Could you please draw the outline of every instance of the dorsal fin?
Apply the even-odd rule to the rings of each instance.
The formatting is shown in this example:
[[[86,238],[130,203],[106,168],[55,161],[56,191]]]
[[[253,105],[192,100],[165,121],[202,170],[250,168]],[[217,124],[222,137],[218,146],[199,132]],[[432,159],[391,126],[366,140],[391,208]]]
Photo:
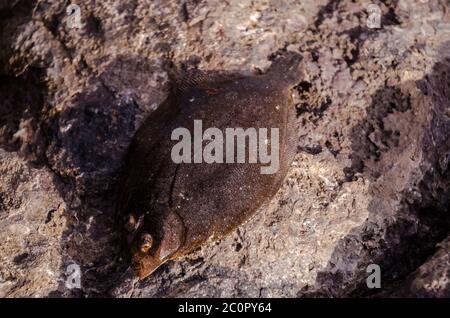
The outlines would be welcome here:
[[[266,74],[272,78],[276,79],[279,83],[285,83],[289,85],[293,85],[298,83],[302,79],[301,63],[302,59],[303,59],[301,55],[295,52],[284,52],[273,60],[271,65],[267,71]]]
[[[218,84],[239,79],[245,76],[235,73],[228,72],[222,71],[205,71],[196,69],[188,70],[171,69],[168,73],[171,83],[173,93],[177,94],[181,94],[193,88],[205,89],[216,86]]]
[[[284,52],[278,56],[274,58],[271,65],[267,71],[267,73],[273,72],[280,73],[284,73],[288,72],[292,69],[298,67],[303,58],[299,53],[288,51],[289,52]]]

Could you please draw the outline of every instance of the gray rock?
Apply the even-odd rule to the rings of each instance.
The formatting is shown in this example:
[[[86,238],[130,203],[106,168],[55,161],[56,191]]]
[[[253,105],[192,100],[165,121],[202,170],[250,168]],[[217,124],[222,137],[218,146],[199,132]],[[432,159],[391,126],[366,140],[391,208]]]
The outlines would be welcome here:
[[[450,61],[448,35],[450,28],[448,1],[381,1],[381,29],[368,29],[365,1],[286,1],[281,5],[249,1],[234,3],[213,0],[205,2],[189,1],[139,1],[132,5],[125,1],[100,2],[79,1],[82,14],[82,29],[67,29],[64,4],[20,0],[0,5],[1,70],[0,149],[0,297],[45,296],[82,297],[113,295],[119,297],[214,297],[413,296],[448,296],[448,271],[450,123]],[[165,264],[147,279],[137,282],[120,247],[114,216],[118,173],[130,139],[142,122],[167,96],[168,80],[164,65],[171,62],[183,68],[236,71],[247,74],[267,70],[273,54],[282,49],[297,51],[304,55],[305,80],[298,85],[294,95],[298,117],[298,154],[281,189],[269,205],[227,238],[202,248],[183,259]],[[367,265],[376,263],[381,267],[382,290],[367,289]],[[72,263],[80,266],[81,288],[73,284]]]

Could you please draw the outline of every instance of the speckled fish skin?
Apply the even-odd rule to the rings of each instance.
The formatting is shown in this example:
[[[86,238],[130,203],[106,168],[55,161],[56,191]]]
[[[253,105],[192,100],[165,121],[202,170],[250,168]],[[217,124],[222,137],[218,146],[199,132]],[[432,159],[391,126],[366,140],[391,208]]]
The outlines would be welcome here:
[[[134,137],[127,155],[119,199],[119,211],[123,225],[125,241],[130,250],[133,267],[140,279],[148,276],[159,266],[168,260],[183,256],[210,239],[220,239],[251,217],[259,207],[270,200],[279,189],[296,154],[297,136],[295,129],[296,114],[290,91],[301,79],[300,64],[301,58],[299,54],[288,52],[277,58],[265,74],[248,77],[225,75],[206,75],[189,77],[178,82],[166,102],[147,118]],[[178,141],[171,141],[171,133],[175,128],[184,127],[190,130],[193,139],[194,120],[202,120],[203,131],[210,127],[219,128],[225,136],[225,128],[269,128],[279,128],[279,170],[273,174],[261,174],[260,167],[268,165],[257,163],[187,163],[175,164],[171,158],[171,149]]]

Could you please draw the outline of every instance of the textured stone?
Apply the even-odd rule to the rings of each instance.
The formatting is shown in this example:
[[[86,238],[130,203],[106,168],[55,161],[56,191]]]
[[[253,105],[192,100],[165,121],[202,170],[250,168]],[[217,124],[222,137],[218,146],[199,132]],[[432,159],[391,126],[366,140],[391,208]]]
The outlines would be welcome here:
[[[449,5],[447,0],[375,1],[382,10],[381,29],[367,28],[367,1],[284,1],[280,5],[267,1],[133,1],[100,1],[79,1],[82,14],[82,29],[67,29],[64,3],[33,1],[0,1],[0,65],[0,148],[0,226],[2,241],[0,248],[0,296],[81,296],[114,295],[119,297],[220,296],[241,297],[310,296],[448,296],[448,258],[449,202],[450,118]],[[164,66],[171,62],[184,69],[222,70],[253,74],[267,69],[275,52],[286,49],[302,53],[305,78],[297,87],[295,97],[299,132],[297,156],[280,191],[268,206],[222,241],[205,246],[182,260],[165,264],[148,278],[137,283],[120,251],[114,217],[118,172],[132,136],[141,123],[167,97],[168,79]],[[379,263],[382,273],[382,290],[368,290],[365,282],[367,265]],[[66,288],[66,268],[74,262],[81,267],[81,289]]]

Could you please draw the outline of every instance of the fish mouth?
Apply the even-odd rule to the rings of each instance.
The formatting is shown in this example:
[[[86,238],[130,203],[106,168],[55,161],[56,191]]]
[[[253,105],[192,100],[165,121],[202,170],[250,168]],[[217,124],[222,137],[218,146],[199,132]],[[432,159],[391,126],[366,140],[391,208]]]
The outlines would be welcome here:
[[[141,279],[143,279],[147,277],[153,273],[156,269],[164,263],[165,263],[165,260],[162,260],[158,257],[153,256],[148,254],[147,255],[143,255],[140,253],[138,253],[132,256],[132,267],[136,275]]]

